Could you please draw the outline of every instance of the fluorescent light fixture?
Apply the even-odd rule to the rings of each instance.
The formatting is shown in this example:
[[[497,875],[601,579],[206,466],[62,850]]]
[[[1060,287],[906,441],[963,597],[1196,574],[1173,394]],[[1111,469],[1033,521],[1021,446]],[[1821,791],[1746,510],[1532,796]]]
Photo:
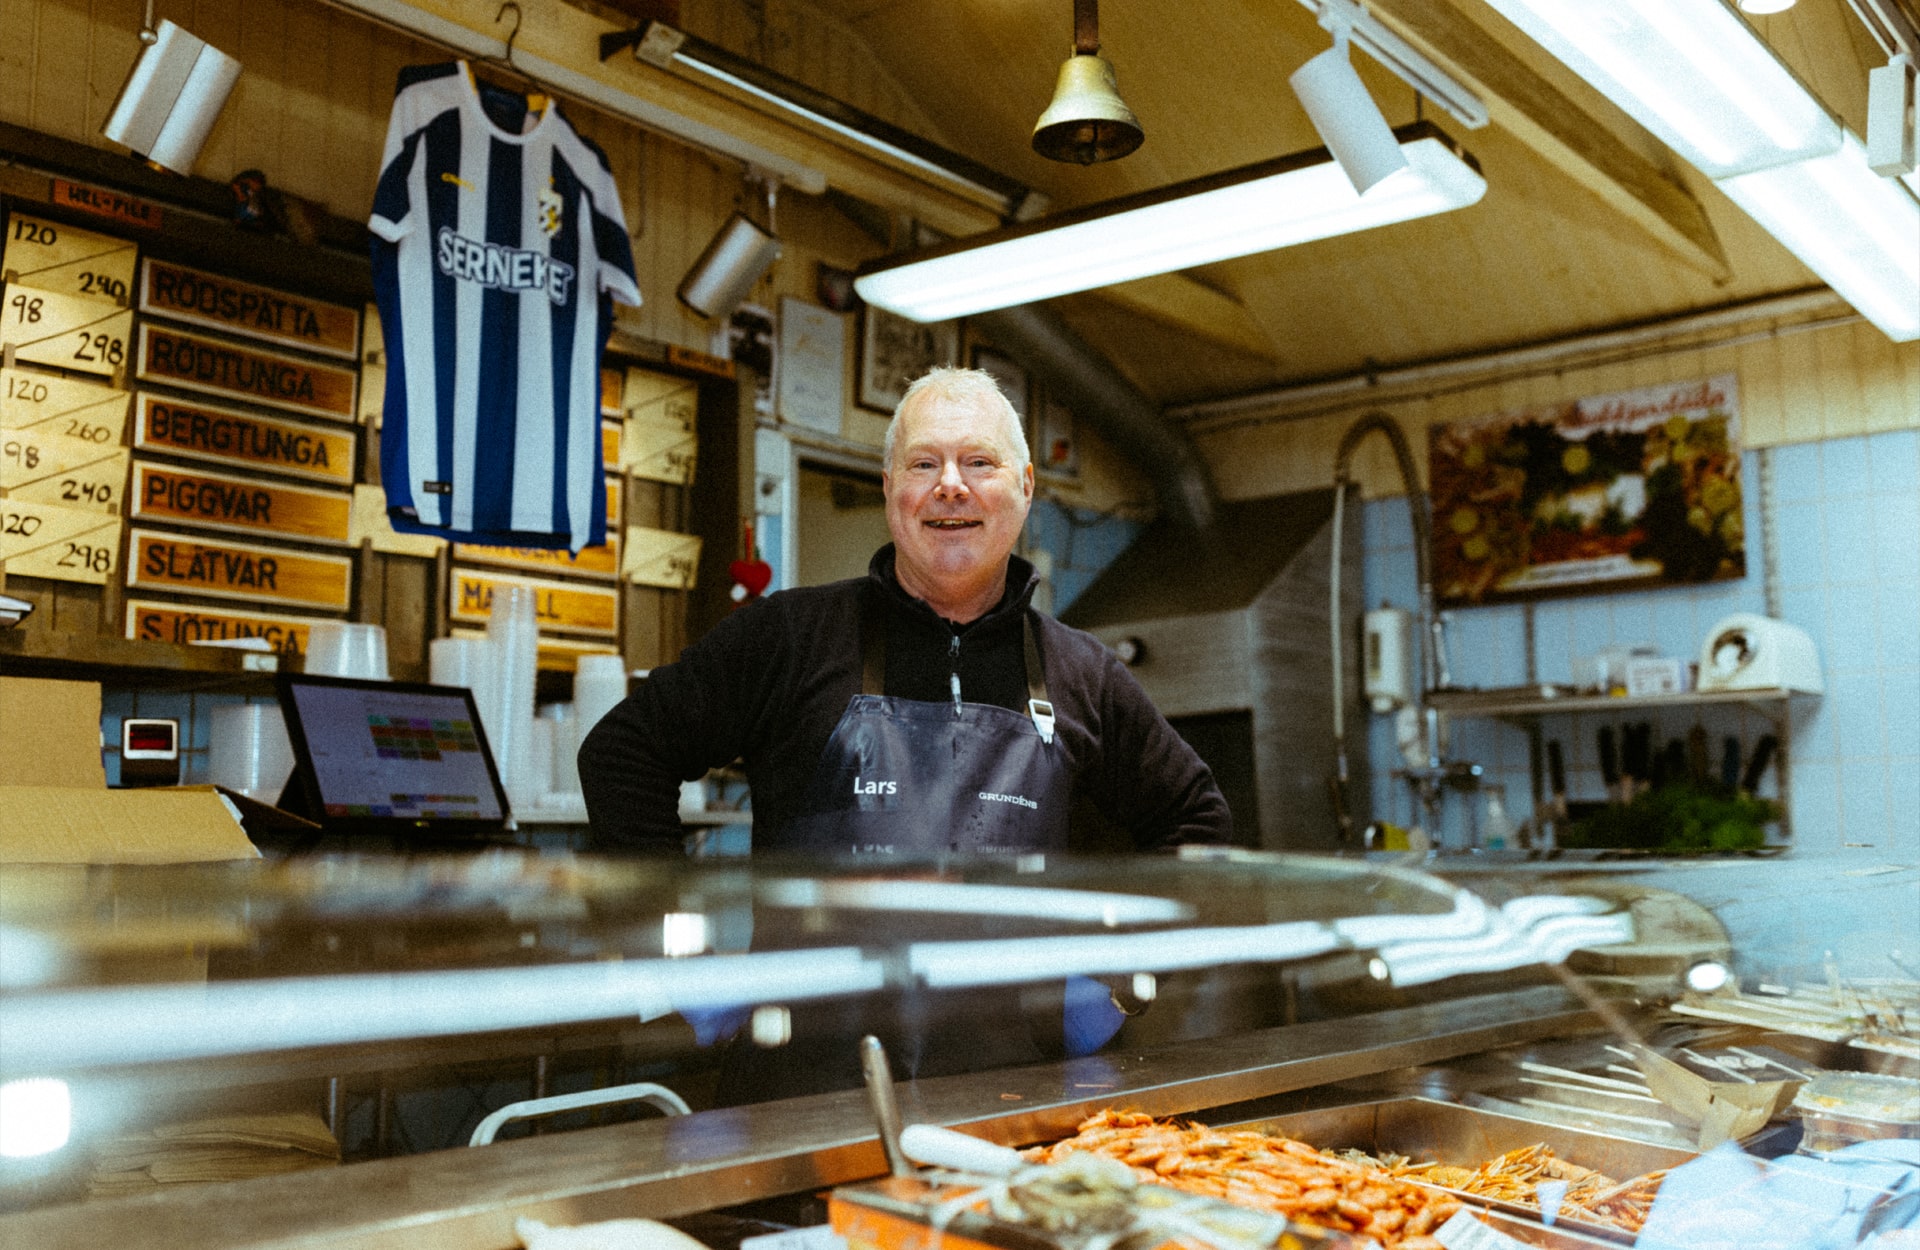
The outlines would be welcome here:
[[[1033,199],[1044,205],[1044,197],[987,167],[764,66],[656,19],[630,31],[605,33],[600,40],[601,61],[629,48],[634,58],[662,69],[676,66],[691,70],[872,151],[881,153],[974,198],[993,205],[1005,215],[1019,216]],[[810,194],[820,194],[825,185],[801,186],[783,175],[784,180]],[[356,5],[373,0],[345,0]]]
[[[1716,185],[1864,316],[1896,343],[1920,339],[1920,203],[1900,182],[1875,175],[1868,166],[1864,145],[1848,132],[1840,149],[1832,155],[1718,181]]]
[[[854,284],[865,301],[918,322],[940,321],[1440,213],[1475,204],[1487,187],[1472,159],[1431,123],[1419,122],[1393,132],[1411,168],[1361,197],[1324,147],[1060,214],[1048,220],[998,230],[866,267]]]
[[[1492,6],[1710,178],[1718,179],[1829,154],[1840,146],[1841,126],[1723,0],[1489,0]]]
[[[1771,15],[1791,9],[1797,0],[1739,0],[1739,6],[1742,11],[1757,15]]]

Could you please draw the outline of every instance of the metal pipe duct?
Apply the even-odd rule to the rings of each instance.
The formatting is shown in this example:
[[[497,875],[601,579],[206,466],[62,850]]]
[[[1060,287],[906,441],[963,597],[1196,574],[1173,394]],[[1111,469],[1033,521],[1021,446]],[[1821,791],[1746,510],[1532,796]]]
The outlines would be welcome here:
[[[976,314],[969,319],[994,343],[1046,383],[1049,391],[1069,406],[1080,419],[1145,472],[1152,483],[1162,515],[1184,531],[1198,533],[1213,525],[1218,498],[1204,461],[1185,432],[1167,422],[1155,406],[1114,371],[1111,365],[1073,332],[1059,315],[1043,305],[1031,304]]]

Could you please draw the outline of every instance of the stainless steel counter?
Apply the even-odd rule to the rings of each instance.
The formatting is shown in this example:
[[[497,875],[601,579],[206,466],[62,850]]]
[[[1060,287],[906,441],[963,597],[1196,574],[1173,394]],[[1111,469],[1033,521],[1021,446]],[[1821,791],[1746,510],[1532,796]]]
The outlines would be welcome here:
[[[362,1250],[506,1250],[519,1244],[511,1229],[517,1215],[562,1224],[630,1216],[680,1215],[877,1176],[886,1169],[864,1095],[855,1091],[381,1161],[341,1168],[36,1211],[0,1218],[0,1244],[44,1250],[191,1246],[208,1250],[323,1247]],[[1594,1023],[1572,995],[1556,987],[1543,987],[1243,1034],[1157,1050],[917,1082],[901,1089],[906,1120],[963,1126],[976,1135],[1013,1146],[1062,1136],[1099,1107],[1120,1105],[1159,1116],[1184,1114],[1575,1031]]]

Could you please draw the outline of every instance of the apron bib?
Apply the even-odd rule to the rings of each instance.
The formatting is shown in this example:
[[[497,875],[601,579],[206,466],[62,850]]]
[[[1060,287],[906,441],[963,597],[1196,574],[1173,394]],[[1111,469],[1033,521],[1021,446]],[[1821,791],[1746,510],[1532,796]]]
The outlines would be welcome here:
[[[834,729],[811,781],[799,815],[783,830],[779,849],[818,853],[920,856],[950,853],[1056,852],[1065,850],[1073,779],[1063,750],[1054,740],[1053,717],[1029,617],[1022,611],[1023,649],[1030,698],[1028,714],[997,706],[961,701],[957,675],[952,702],[928,702],[884,696],[885,621],[881,606],[870,601],[862,613],[863,683]]]

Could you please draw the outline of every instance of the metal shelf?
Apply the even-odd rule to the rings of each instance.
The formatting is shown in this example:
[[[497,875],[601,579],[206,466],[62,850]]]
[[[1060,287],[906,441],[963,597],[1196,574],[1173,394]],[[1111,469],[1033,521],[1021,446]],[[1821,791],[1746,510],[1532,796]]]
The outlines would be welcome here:
[[[1558,714],[1637,711],[1720,704],[1748,705],[1778,718],[1794,697],[1818,697],[1780,688],[1730,691],[1717,690],[1642,697],[1557,693],[1561,687],[1543,686],[1484,691],[1437,691],[1428,697],[1431,706],[1450,715],[1523,719]]]

